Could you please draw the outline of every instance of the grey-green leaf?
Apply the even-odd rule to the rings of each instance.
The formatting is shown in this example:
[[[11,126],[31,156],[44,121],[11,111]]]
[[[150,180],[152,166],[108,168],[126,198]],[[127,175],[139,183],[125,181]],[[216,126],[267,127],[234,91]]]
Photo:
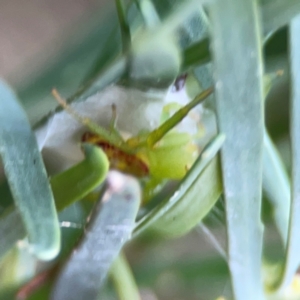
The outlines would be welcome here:
[[[83,150],[85,154],[85,159],[67,170],[56,175],[50,179],[51,185],[55,199],[56,207],[59,212],[76,201],[81,200],[85,197],[104,181],[108,171],[109,163],[105,154],[99,147],[88,144],[83,144]],[[1,239],[0,250],[0,259],[15,245],[17,241],[23,239],[26,235],[21,216],[14,206],[10,206],[1,216],[0,221],[0,235]],[[5,183],[0,190],[0,194],[5,195],[9,198],[12,198]],[[12,199],[6,199],[7,202],[12,202]]]
[[[300,16],[298,16],[292,20],[290,27],[290,53],[292,88],[291,111],[290,109],[291,118],[291,122],[290,126],[291,130],[292,172],[292,186],[291,191],[292,197],[290,213],[290,223],[288,240],[286,257],[284,269],[279,287],[283,288],[290,284],[292,279],[296,272],[300,264],[300,241],[299,237],[300,219],[300,75],[299,71],[300,61],[300,40],[299,36],[300,28]]]
[[[58,254],[60,247],[60,229],[52,192],[50,187],[45,169],[37,144],[34,134],[31,129],[26,115],[18,100],[13,92],[4,82],[0,82],[0,152],[3,162],[5,173],[9,183],[11,191],[29,236],[29,240],[32,245],[32,249],[37,256],[41,259],[48,260],[53,258]]]
[[[235,300],[259,300],[264,299],[261,274],[262,244],[261,203],[262,171],[263,137],[264,126],[263,117],[263,99],[262,78],[263,72],[262,67],[260,30],[258,24],[259,17],[257,1],[249,0],[217,0],[210,6],[210,12],[212,23],[212,39],[214,62],[214,70],[216,86],[216,100],[217,114],[220,132],[226,135],[226,140],[221,150],[223,181],[226,204],[227,231],[228,237],[228,260]]]
[[[286,173],[282,162],[278,153],[267,132],[265,132],[264,137],[263,167],[263,190],[268,199],[272,203],[273,209],[274,219],[282,240],[284,246],[286,245],[287,241],[289,221],[290,201],[290,185],[288,177]]]
[[[298,14],[300,13],[300,0],[263,0],[261,4],[262,15],[264,27],[264,33],[267,37],[272,33],[277,30],[281,27],[289,23],[290,20]]]
[[[141,198],[139,185],[135,179],[112,170],[108,175],[107,188],[100,202],[95,209],[90,226],[87,230],[83,241],[79,248],[75,250],[59,276],[52,295],[52,299],[59,300],[63,300],[74,299],[75,294],[77,300],[96,299],[102,285],[114,260],[115,260],[124,244],[130,237],[133,229]]]

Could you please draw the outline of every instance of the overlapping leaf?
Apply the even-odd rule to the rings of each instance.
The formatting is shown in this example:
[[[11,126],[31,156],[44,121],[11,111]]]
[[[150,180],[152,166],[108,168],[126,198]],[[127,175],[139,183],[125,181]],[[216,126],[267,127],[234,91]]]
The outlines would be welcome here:
[[[45,169],[34,134],[31,129],[26,115],[13,92],[4,82],[0,82],[0,151],[5,171],[10,187],[15,202],[25,226],[33,250],[38,257],[46,260],[51,259],[57,255],[60,248],[60,230],[52,192],[50,187]]]

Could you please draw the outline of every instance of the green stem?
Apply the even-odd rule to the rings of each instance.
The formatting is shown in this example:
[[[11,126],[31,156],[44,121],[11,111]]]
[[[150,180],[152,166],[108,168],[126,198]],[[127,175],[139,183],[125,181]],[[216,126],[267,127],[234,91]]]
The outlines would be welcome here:
[[[110,273],[110,278],[114,285],[116,292],[118,295],[119,300],[141,300],[137,285],[129,265],[124,254],[123,255],[122,251],[113,264]]]

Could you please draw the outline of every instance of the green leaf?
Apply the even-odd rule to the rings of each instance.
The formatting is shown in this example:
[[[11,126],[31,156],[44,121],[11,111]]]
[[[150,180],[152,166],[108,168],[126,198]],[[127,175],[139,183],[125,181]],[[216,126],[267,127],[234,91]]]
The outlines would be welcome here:
[[[60,229],[54,203],[54,201],[43,162],[34,134],[31,129],[26,115],[13,92],[6,84],[0,82],[0,114],[0,153],[2,157],[5,173],[9,183],[11,191],[29,236],[30,243],[32,243],[32,249],[37,256],[41,259],[48,260],[53,258],[58,254],[60,247]]]
[[[183,70],[187,69],[192,66],[202,65],[207,63],[211,60],[209,39],[207,38],[206,38],[192,45],[184,50],[184,54],[183,55],[184,58],[183,63],[183,67],[182,65]]]
[[[91,223],[80,246],[73,253],[70,259],[65,266],[57,280],[52,296],[53,299],[60,300],[74,299],[74,294],[78,300],[90,299],[88,300],[96,299],[102,285],[114,260],[115,260],[124,244],[130,237],[133,229],[141,198],[139,186],[136,180],[115,171],[109,173],[107,183],[107,189],[93,214]]]
[[[288,23],[292,17],[296,16],[300,11],[300,2],[297,0],[263,0],[260,6],[262,14],[262,21],[264,37],[265,43],[271,35],[277,30]],[[185,49],[183,55],[184,59],[183,64],[183,69],[187,69],[192,66],[204,64],[211,60],[211,55],[209,49],[209,39],[207,35],[203,35],[200,39]]]
[[[88,144],[83,144],[83,148],[85,155],[85,159],[81,162],[69,169],[55,176],[50,179],[51,185],[53,192],[57,209],[59,211],[63,209],[79,199],[82,199],[105,180],[109,167],[109,162],[104,152],[99,147]]]
[[[289,180],[284,168],[283,164],[279,155],[267,132],[265,132],[264,137],[263,171],[263,190],[268,199],[271,203],[273,207],[274,211],[273,211],[275,222],[280,234],[284,246],[287,242],[288,232],[289,218],[290,204],[290,185]]]
[[[297,0],[262,0],[261,6],[262,14],[263,21],[264,35],[268,37],[270,35],[281,27],[288,24],[293,17],[300,13],[300,2]]]
[[[187,175],[181,183],[178,189],[173,196],[163,201],[138,222],[134,231],[134,236],[138,235],[146,229],[153,230],[161,235],[168,237],[173,237],[182,235],[193,229],[210,210],[216,202],[221,194],[222,188],[219,169],[218,160],[214,157],[220,148],[224,140],[224,136],[221,135],[216,137],[204,150]]]
[[[109,164],[106,156],[100,148],[89,144],[84,144],[83,148],[85,155],[85,159],[81,162],[69,169],[57,175],[50,179],[56,204],[58,212],[74,202],[82,199],[86,196],[96,187],[104,181],[107,173]],[[15,207],[10,207],[1,215],[0,222],[0,236],[2,242],[0,246],[0,258],[4,256],[17,242],[25,237],[26,231],[24,228],[21,217]],[[1,194],[3,194],[3,190],[1,190]]]
[[[186,234],[196,226],[209,212],[216,203],[222,192],[222,184],[220,168],[218,159],[214,158],[197,179],[193,183],[186,192],[184,196],[179,199],[163,216],[156,221],[149,229],[154,231],[160,235],[166,237],[178,237]]]
[[[85,88],[92,85],[93,81],[98,81],[97,85],[87,95],[95,93],[101,90],[107,84],[119,78],[120,70],[115,70],[121,68],[122,72],[122,63],[117,66],[108,81],[106,75],[103,79],[103,72],[111,64],[118,64],[115,60],[121,50],[119,34],[116,15],[112,13],[110,9],[104,9],[101,5],[101,9],[94,14],[84,25],[81,30],[77,31],[70,38],[66,40],[62,49],[61,53],[51,60],[51,64],[41,75],[40,73],[27,84],[20,85],[17,90],[28,114],[31,124],[35,124],[58,105],[48,93],[54,86],[63,94],[67,95],[83,81],[85,82]],[[284,18],[280,26],[288,23],[289,15],[284,12],[291,12],[293,16],[299,12],[299,0],[264,0],[262,4],[263,22],[266,28],[264,31],[268,34],[278,29],[278,22],[274,23],[274,19],[280,18]],[[196,61],[205,62],[210,59],[208,51],[206,58],[204,50],[208,49],[209,41],[207,37],[203,42],[200,39],[198,49],[202,49],[197,60],[197,54],[191,58],[184,56],[185,66],[190,64],[186,62]],[[160,15],[164,17],[182,1],[155,0],[155,4]],[[76,72],[71,72],[67,79],[65,75],[71,69],[79,70]],[[76,92],[72,99],[83,92],[81,88],[78,94]],[[130,23],[134,22],[136,18],[131,18]],[[82,80],[86,78],[89,80]]]
[[[216,86],[216,103],[219,128],[220,132],[226,135],[226,140],[221,150],[223,181],[226,204],[227,231],[228,237],[228,260],[231,276],[234,296],[236,300],[255,300],[264,299],[261,274],[262,242],[261,203],[262,173],[263,135],[264,130],[263,113],[263,91],[262,84],[263,66],[261,56],[261,42],[258,23],[259,17],[258,8],[254,0],[218,0],[210,6],[210,12],[212,23],[212,46],[214,57],[214,70]]]
[[[299,71],[300,61],[300,41],[299,37],[300,27],[300,17],[298,16],[292,20],[290,27],[290,55],[291,69],[292,91],[290,114],[291,116],[291,122],[290,126],[291,130],[291,142],[292,164],[292,179],[291,192],[292,198],[290,210],[290,222],[286,256],[285,262],[279,284],[275,282],[273,287],[282,289],[291,283],[292,279],[296,272],[300,264],[300,241],[299,237],[300,219],[300,139],[300,75]]]

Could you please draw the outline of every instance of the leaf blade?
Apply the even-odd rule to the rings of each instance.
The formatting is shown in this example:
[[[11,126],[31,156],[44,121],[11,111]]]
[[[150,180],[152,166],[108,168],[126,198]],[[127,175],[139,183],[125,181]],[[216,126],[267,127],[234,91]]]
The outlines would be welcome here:
[[[63,300],[74,299],[74,294],[78,300],[90,299],[96,299],[100,289],[106,277],[112,263],[119,253],[123,245],[130,237],[140,203],[140,191],[138,183],[132,178],[115,171],[109,174],[108,181],[108,187],[100,203],[98,204],[93,216],[93,220],[83,241],[79,248],[75,251],[59,276],[53,291],[52,299]]]
[[[104,153],[97,146],[87,145],[84,148],[85,156],[84,160],[71,168],[57,175],[50,179],[55,199],[55,203],[58,211],[62,210],[67,206],[83,198],[93,189],[104,181],[108,168],[108,162],[106,156],[104,158]],[[18,240],[22,240],[25,237],[26,233],[21,217],[15,206],[11,206],[0,216],[0,236],[2,242],[0,246],[0,259],[15,245]],[[0,191],[2,193],[7,187],[5,184]],[[12,196],[4,191],[7,196]],[[82,182],[78,179],[82,178]],[[69,189],[73,186],[72,190]]]
[[[291,131],[292,174],[291,195],[290,218],[288,239],[286,255],[282,273],[279,282],[276,282],[272,288],[283,289],[290,283],[300,264],[300,255],[299,257],[300,247],[299,233],[300,223],[300,146],[300,133],[299,129],[300,127],[300,77],[299,73],[300,57],[300,41],[299,37],[300,25],[300,17],[298,16],[293,19],[290,25],[290,54],[291,68],[292,92],[290,113],[291,117],[290,125]]]
[[[6,107],[0,111],[0,140],[1,144],[0,149],[6,175],[16,204],[19,210],[30,239],[34,253],[41,259],[48,260],[53,258],[58,254],[60,247],[60,228],[52,194],[43,162],[36,140],[24,111],[11,89],[4,83],[0,81],[0,87],[1,95],[0,97],[1,107]]]
[[[263,0],[261,4],[262,15],[264,23],[264,35],[268,37],[270,35],[281,27],[289,23],[290,20],[298,14],[300,13],[300,2],[297,0]]]
[[[275,147],[272,142],[270,137],[266,131],[264,137],[264,143],[263,166],[263,190],[265,194],[268,198],[272,205],[274,209],[274,219],[278,230],[281,236],[282,241],[285,246],[287,242],[289,221],[290,199],[290,185],[289,180],[283,166],[283,164],[277,152]]]
[[[224,136],[219,134],[205,149],[190,171],[180,184],[177,192],[171,197],[163,201],[138,222],[134,230],[134,236],[138,235],[148,228],[154,230],[164,236],[173,237],[185,234],[198,224],[218,199],[222,190],[221,183],[219,179],[219,166],[216,158],[214,158],[224,141]],[[195,192],[197,192],[200,185],[204,188],[195,200]],[[208,179],[207,186],[204,182]],[[189,214],[186,217],[185,213]]]
[[[221,0],[211,5],[210,10],[213,28],[212,33],[212,39],[214,59],[216,90],[216,102],[218,122],[220,131],[227,136],[221,151],[223,178],[226,208],[228,243],[228,258],[234,295],[236,300],[243,299],[264,299],[261,278],[262,237],[262,226],[260,217],[261,205],[262,159],[263,141],[263,107],[261,50],[258,22],[258,9],[254,0]],[[235,28],[234,33],[231,28]]]

